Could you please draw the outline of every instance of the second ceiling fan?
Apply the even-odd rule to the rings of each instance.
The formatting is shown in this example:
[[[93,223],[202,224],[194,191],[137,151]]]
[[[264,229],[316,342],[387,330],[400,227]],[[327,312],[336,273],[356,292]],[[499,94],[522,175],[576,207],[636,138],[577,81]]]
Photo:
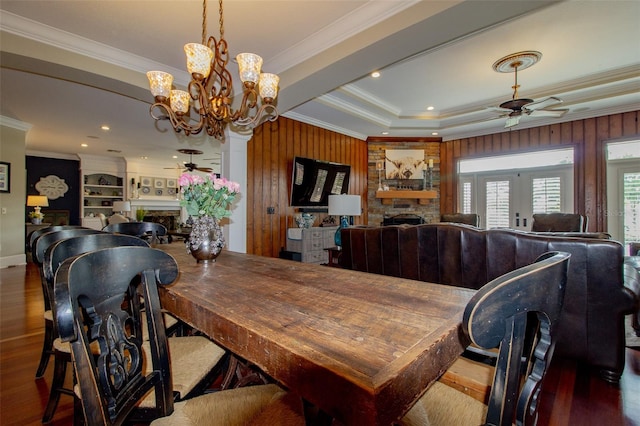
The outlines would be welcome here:
[[[212,172],[212,169],[207,167],[198,167],[198,165],[193,162],[193,155],[200,155],[204,153],[200,150],[190,149],[178,149],[177,151],[184,154],[189,154],[190,157],[189,162],[185,162],[182,166],[179,163],[177,169],[184,169],[183,171],[187,171],[191,172],[195,170],[203,172],[208,173]]]
[[[533,51],[523,51],[506,56],[500,59],[493,64],[493,69],[498,72],[504,73],[509,72],[514,72],[515,76],[515,83],[512,87],[514,91],[512,99],[504,102],[497,107],[493,107],[493,109],[503,113],[500,117],[506,117],[505,128],[516,126],[519,123],[522,116],[537,116],[562,117],[569,109],[548,109],[563,102],[560,98],[553,96],[537,101],[527,98],[518,98],[518,90],[520,86],[518,83],[518,72],[527,68],[538,62],[542,56],[541,52]]]

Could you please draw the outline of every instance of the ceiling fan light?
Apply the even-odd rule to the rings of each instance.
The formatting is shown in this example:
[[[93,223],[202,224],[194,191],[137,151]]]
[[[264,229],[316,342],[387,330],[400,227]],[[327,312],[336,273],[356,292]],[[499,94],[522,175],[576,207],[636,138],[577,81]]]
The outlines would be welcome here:
[[[266,73],[261,73],[259,81],[259,92],[262,99],[267,103],[273,102],[277,96],[278,90],[279,78],[276,74]]]
[[[241,53],[236,56],[237,63],[238,61],[240,79],[244,83],[253,83],[254,85],[258,83],[263,59],[259,56],[255,54],[249,53]]]
[[[197,81],[208,77],[211,69],[211,62],[214,55],[212,50],[208,47],[202,44],[196,43],[189,43],[184,46],[184,50],[187,58],[187,70]]]
[[[189,108],[189,100],[190,96],[188,92],[180,90],[172,90],[170,97],[170,103],[172,110],[178,114],[182,115],[187,113]]]
[[[163,100],[169,98],[172,85],[173,81],[173,76],[169,73],[164,72],[160,71],[148,71],[147,74],[150,86],[150,90],[152,94],[155,98],[159,100]]]

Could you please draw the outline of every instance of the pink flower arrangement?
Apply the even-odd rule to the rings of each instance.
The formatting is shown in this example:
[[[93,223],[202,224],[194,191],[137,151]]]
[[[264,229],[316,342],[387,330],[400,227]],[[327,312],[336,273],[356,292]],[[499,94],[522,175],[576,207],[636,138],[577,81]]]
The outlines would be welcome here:
[[[209,174],[205,176],[183,173],[178,180],[181,189],[182,199],[180,204],[186,208],[189,215],[196,216],[209,216],[219,219],[230,216],[229,206],[235,199],[240,190],[240,185],[225,178],[219,178],[214,174]]]

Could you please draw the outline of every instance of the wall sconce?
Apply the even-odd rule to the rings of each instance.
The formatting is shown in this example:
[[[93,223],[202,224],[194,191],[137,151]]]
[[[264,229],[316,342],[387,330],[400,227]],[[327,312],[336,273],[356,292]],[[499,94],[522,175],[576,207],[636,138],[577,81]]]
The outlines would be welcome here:
[[[378,191],[382,191],[383,189],[381,181],[382,172],[384,171],[384,160],[377,160],[376,163],[376,169],[378,172],[379,182]]]

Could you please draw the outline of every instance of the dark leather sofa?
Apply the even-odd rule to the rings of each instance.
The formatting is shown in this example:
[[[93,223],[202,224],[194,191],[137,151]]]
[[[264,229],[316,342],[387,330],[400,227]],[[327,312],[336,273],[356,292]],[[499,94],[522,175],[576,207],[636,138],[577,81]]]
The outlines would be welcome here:
[[[354,270],[477,289],[498,276],[531,263],[541,254],[548,251],[564,251],[571,254],[568,279],[562,316],[559,325],[556,355],[581,360],[598,369],[602,377],[611,382],[618,382],[623,370],[625,361],[625,342],[624,315],[638,311],[638,295],[630,288],[625,287],[623,275],[624,252],[621,243],[605,238],[607,234],[598,234],[574,236],[530,233],[506,229],[482,230],[469,225],[446,223],[433,224],[342,228],[342,251],[339,261],[341,267]]]

